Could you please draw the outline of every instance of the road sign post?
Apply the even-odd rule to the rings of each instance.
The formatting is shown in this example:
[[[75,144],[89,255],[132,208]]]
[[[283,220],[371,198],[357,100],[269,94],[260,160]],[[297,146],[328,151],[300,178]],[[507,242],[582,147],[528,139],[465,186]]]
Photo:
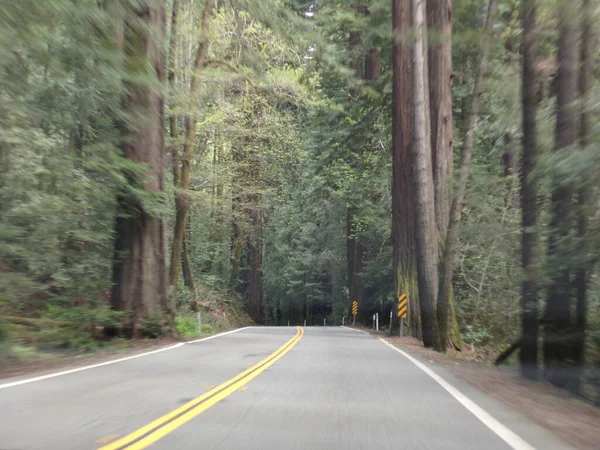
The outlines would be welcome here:
[[[201,335],[202,331],[201,326],[201,312],[198,312],[197,315],[197,319],[198,335]]]
[[[352,304],[353,326],[354,324],[355,326],[356,316],[358,312],[358,303],[357,301],[353,301]]]
[[[390,337],[392,333],[393,319],[393,307],[390,311],[390,314],[389,331]]]
[[[376,331],[379,331],[379,315],[380,314],[376,313]]]
[[[403,333],[403,329],[404,321],[407,317],[408,303],[408,299],[406,294],[403,294],[398,297],[397,313],[400,323],[400,336],[402,337]]]

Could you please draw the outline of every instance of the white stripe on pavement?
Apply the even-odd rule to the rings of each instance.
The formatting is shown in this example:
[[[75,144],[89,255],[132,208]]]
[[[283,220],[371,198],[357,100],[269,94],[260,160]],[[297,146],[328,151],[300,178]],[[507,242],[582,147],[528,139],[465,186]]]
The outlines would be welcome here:
[[[356,332],[365,334],[370,336],[369,333],[364,331],[349,327],[345,326],[341,326],[341,328],[342,328],[354,331]]]
[[[485,425],[503,440],[514,450],[536,450],[532,446],[497,420],[486,411],[453,386],[446,381],[427,366],[423,364],[407,353],[396,347],[385,340],[381,338],[379,340],[392,349],[401,354],[409,360],[428,375],[440,385],[467,409]]]
[[[96,368],[118,363],[155,354],[158,353],[179,348],[187,344],[192,344],[208,340],[227,335],[250,328],[252,327],[243,327],[204,338],[192,341],[182,342],[166,347],[151,351],[127,357],[72,369],[31,378],[16,381],[3,384],[0,384],[0,389],[8,388],[53,378],[83,371]]]

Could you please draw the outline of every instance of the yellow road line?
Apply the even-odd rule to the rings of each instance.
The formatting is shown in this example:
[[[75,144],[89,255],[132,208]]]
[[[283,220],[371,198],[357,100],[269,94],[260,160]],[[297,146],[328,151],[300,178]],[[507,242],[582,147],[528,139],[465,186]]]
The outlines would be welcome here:
[[[191,401],[121,439],[99,449],[100,450],[134,450],[143,449],[149,446],[214,405],[234,392],[271,366],[288,352],[301,338],[304,333],[302,327],[297,327],[297,334],[275,352],[266,358],[235,377],[220,385],[203,395]]]

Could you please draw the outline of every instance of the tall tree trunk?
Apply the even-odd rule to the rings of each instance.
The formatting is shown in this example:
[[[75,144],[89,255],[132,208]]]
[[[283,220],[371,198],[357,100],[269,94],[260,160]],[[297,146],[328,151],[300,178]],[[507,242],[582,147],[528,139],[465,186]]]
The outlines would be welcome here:
[[[184,238],[181,257],[182,271],[184,281],[184,285],[189,288],[193,292],[195,292],[195,284],[192,271],[188,245],[188,239],[190,224],[190,218],[188,217],[187,229]],[[195,302],[193,306],[195,309]]]
[[[412,133],[413,119],[411,86],[410,11],[410,0],[393,0],[393,8],[392,12],[394,40],[392,49],[393,53],[392,119],[392,243],[395,298],[405,293],[409,299],[409,317],[411,333],[416,337],[420,322],[414,232],[414,224],[412,156]]]
[[[440,330],[441,348],[443,352],[446,348],[445,341],[448,334],[449,315],[451,308],[452,279],[454,268],[454,254],[458,239],[458,234],[464,199],[470,172],[472,155],[475,142],[475,136],[476,126],[480,111],[484,80],[487,70],[493,28],[497,6],[497,0],[489,0],[485,28],[485,34],[478,71],[476,75],[470,110],[465,131],[464,144],[462,148],[458,180],[453,197],[450,215],[450,219],[443,253],[440,264],[439,281],[439,294],[437,311]]]
[[[362,269],[363,256],[364,250],[362,245],[359,240],[358,231],[355,226],[354,218],[357,213],[357,209],[352,207],[348,207],[347,212],[347,270],[349,297],[349,309],[350,311],[352,302],[357,301],[359,305],[359,311],[358,315],[362,316],[365,311],[362,304],[363,288],[360,277],[360,273]]]
[[[568,361],[571,349],[571,328],[570,305],[572,296],[571,287],[572,266],[569,261],[571,256],[564,239],[569,233],[574,224],[574,216],[571,204],[573,196],[573,187],[564,184],[554,187],[551,200],[552,204],[551,213],[548,261],[552,273],[548,291],[544,324],[544,376],[547,381],[560,387],[568,387]],[[575,143],[577,132],[577,112],[574,103],[577,97],[577,75],[578,39],[576,14],[580,6],[578,0],[570,0],[561,3],[559,11],[558,68],[557,80],[556,133],[555,151],[560,152]]]
[[[128,81],[127,97],[125,101],[129,121],[122,125],[123,143],[121,147],[125,157],[137,163],[147,164],[148,168],[147,178],[141,188],[150,191],[164,191],[164,108],[161,85],[165,82],[165,58],[162,41],[165,30],[165,10],[151,7],[147,1],[126,3],[123,33],[123,49],[125,57],[125,70],[137,76]],[[167,313],[172,320],[172,310],[168,302],[166,276],[166,251],[165,232],[163,220],[146,211],[138,200],[134,200],[122,194],[119,198],[119,209],[115,226],[115,256],[113,264],[113,286],[111,300],[113,308],[122,311],[133,311],[128,328],[133,335],[137,334],[143,321],[155,314]],[[138,82],[140,67],[149,67],[145,78]],[[152,84],[147,81],[148,77],[156,78],[157,82]]]
[[[427,84],[426,45],[425,4],[424,0],[412,0],[412,18],[414,34],[413,40],[412,59],[413,63],[412,70],[413,118],[413,149],[414,201],[416,222],[415,227],[416,255],[418,275],[419,296],[423,341],[425,346],[439,348],[439,339],[435,308],[437,302],[438,288],[438,246],[435,216],[435,207],[429,126]]]
[[[540,286],[540,264],[537,222],[537,182],[535,175],[538,151],[537,144],[536,116],[537,112],[537,79],[535,65],[538,49],[538,37],[536,19],[536,0],[524,0],[522,12],[523,31],[521,44],[523,57],[522,72],[523,146],[521,177],[522,237],[522,265],[525,277],[522,286],[522,333],[520,357],[521,374],[529,379],[537,379],[538,347],[538,301]]]
[[[432,163],[433,169],[436,221],[441,249],[443,246],[450,218],[450,210],[452,198],[453,150],[452,95],[451,86],[452,64],[452,0],[431,1],[427,2],[427,11],[428,33],[434,32],[430,38],[428,54],[429,60],[429,87]]]
[[[362,269],[362,258],[363,250],[361,246],[355,224],[355,217],[358,211],[355,205],[349,204],[347,208],[347,236],[346,240],[347,260],[347,277],[349,296],[349,311],[353,301],[359,302],[359,316],[362,311],[362,284],[360,278],[360,272]],[[358,30],[352,30],[349,34],[349,65],[357,79],[363,79],[364,67],[361,47],[362,41],[362,31]],[[354,89],[350,89],[349,96],[349,101],[354,101],[358,98],[358,94]],[[366,13],[366,7],[357,7],[357,15],[361,16]]]
[[[428,35],[432,30],[435,34],[429,43],[429,90],[432,160],[434,183],[435,209],[438,240],[440,246],[439,255],[442,259],[448,230],[452,197],[453,159],[453,135],[451,79],[452,75],[452,0],[428,1],[427,8]],[[458,348],[462,347],[460,331],[453,305],[452,284],[447,287],[451,290],[443,297],[447,303],[438,314],[442,313],[443,318],[438,318],[440,325],[440,343],[445,349],[445,342],[449,341]],[[448,315],[450,315],[450,328],[448,324]]]
[[[231,270],[230,285],[231,289],[237,289],[242,263],[242,258],[245,239],[245,232],[243,224],[244,194],[243,183],[248,179],[248,175],[243,164],[247,157],[245,149],[233,147],[232,150],[232,160],[234,164],[234,173],[232,187],[231,211],[232,215],[231,254]]]
[[[591,191],[588,185],[589,180],[584,179],[584,186],[578,191],[578,237],[580,241],[580,256],[581,266],[577,271],[575,277],[575,284],[577,292],[576,315],[575,325],[576,329],[573,358],[575,364],[571,385],[574,392],[581,392],[581,382],[585,360],[585,337],[587,306],[587,288],[589,273],[589,258],[586,240],[588,226],[589,206],[591,202]],[[589,95],[590,81],[592,74],[592,58],[591,53],[592,31],[592,19],[594,12],[591,7],[590,0],[583,0],[582,15],[582,23],[579,76],[579,91],[581,108],[579,130],[579,141],[582,151],[587,149],[590,132],[590,118],[587,108],[589,108]]]
[[[221,134],[217,131],[215,135],[215,163],[214,161],[215,172],[214,179],[216,184],[215,191],[214,206],[215,210],[214,214],[215,216],[214,231],[213,236],[215,247],[212,258],[211,269],[212,273],[217,274],[221,272],[222,268],[221,264],[222,260],[220,256],[223,248],[219,246],[223,241],[223,232],[225,224],[223,208],[223,185],[221,176],[219,172],[219,168],[223,162],[223,144],[221,140]]]
[[[196,142],[196,129],[197,119],[194,112],[190,111],[185,121],[185,137],[182,160],[181,181],[176,196],[176,217],[169,275],[170,284],[174,294],[178,278],[178,272],[185,233],[187,212],[189,208],[188,201],[188,192],[191,174],[191,162]],[[190,97],[194,104],[199,94],[202,68],[208,45],[208,37],[210,21],[214,0],[206,0],[202,13],[201,26],[201,34],[193,66],[190,87]]]
[[[169,43],[168,79],[171,97],[173,96],[176,89],[175,84],[175,74],[178,28],[179,0],[173,0],[171,19],[171,31]],[[173,183],[176,188],[179,184],[181,171],[180,164],[180,155],[179,146],[176,141],[178,137],[177,115],[172,112],[169,118],[169,126],[171,141],[171,153],[173,177]],[[171,109],[176,108],[172,102]]]
[[[248,311],[251,317],[258,323],[264,323],[263,304],[262,271],[262,229],[263,223],[262,218],[261,195],[257,191],[248,196],[249,198],[249,204],[247,208],[247,214],[249,218],[251,232],[249,234],[247,241],[248,266],[247,283],[247,291]],[[258,155],[255,151],[250,153],[249,170],[250,179],[254,180],[255,184],[260,180],[260,160]]]

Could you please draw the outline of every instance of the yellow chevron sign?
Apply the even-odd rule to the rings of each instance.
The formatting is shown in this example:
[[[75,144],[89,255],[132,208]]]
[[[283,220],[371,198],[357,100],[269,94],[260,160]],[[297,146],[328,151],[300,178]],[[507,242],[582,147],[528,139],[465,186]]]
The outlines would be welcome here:
[[[353,301],[352,306],[352,315],[357,315],[358,309],[358,303],[357,301]]]
[[[398,297],[398,300],[397,317],[405,319],[407,318],[408,301],[407,296],[406,294],[403,294]]]

